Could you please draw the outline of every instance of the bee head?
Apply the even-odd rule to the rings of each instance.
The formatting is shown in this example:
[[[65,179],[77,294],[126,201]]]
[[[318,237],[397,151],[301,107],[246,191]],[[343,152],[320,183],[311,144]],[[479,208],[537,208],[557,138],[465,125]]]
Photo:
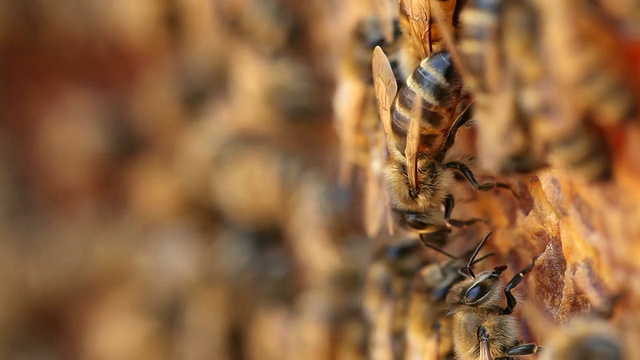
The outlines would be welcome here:
[[[506,267],[501,267],[490,271],[485,271],[479,274],[474,278],[470,278],[453,286],[447,297],[447,304],[455,306],[463,305],[473,307],[490,307],[499,306],[499,302],[504,283],[500,278],[500,274]]]

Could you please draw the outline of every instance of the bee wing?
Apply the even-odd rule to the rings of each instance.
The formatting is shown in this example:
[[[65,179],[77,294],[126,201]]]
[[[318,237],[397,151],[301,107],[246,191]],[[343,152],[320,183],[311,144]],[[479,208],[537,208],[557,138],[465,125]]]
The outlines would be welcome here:
[[[391,106],[398,90],[397,83],[391,66],[389,60],[382,49],[377,45],[373,51],[372,68],[374,83],[374,88],[378,105],[379,114],[386,134],[391,134]]]
[[[417,54],[421,58],[425,58],[431,55],[432,51],[431,30],[431,22],[430,1],[399,0],[400,10],[400,15],[405,19],[404,24],[404,31],[408,30],[411,34],[407,37],[409,41],[414,42],[417,49],[421,49],[421,54]]]
[[[385,41],[389,44],[393,42],[394,38],[394,21],[397,17],[397,7],[394,0],[373,0],[373,6],[378,16],[380,24]]]
[[[421,122],[422,108],[422,97],[415,95],[411,113],[411,119],[409,129],[407,134],[407,138],[405,150],[405,155],[407,163],[407,174],[411,187],[417,191],[419,187],[418,180],[418,154],[420,143]]]

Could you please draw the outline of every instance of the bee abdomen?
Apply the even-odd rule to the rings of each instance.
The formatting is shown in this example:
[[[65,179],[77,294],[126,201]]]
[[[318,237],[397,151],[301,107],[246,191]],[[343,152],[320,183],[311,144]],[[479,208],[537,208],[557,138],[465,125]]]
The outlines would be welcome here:
[[[452,113],[455,109],[451,105],[456,98],[456,85],[452,83],[456,75],[451,62],[450,55],[446,52],[441,52],[423,60],[408,79],[406,85],[399,92],[392,106],[392,131],[396,141],[396,147],[403,155],[406,144],[407,133],[411,120],[412,107],[416,96],[422,97],[420,152],[429,152],[436,151],[441,146],[452,119]]]

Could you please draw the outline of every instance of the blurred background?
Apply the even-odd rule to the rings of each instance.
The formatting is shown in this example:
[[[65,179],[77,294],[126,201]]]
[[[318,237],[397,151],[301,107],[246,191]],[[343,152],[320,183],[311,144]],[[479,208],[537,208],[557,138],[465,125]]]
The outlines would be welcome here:
[[[8,359],[327,359],[339,352],[355,354],[362,350],[358,299],[342,294],[359,291],[361,273],[352,268],[364,269],[368,243],[347,226],[348,192],[337,190],[337,151],[331,103],[336,80],[336,69],[348,26],[341,1],[254,0],[46,1],[0,1],[0,357]]]

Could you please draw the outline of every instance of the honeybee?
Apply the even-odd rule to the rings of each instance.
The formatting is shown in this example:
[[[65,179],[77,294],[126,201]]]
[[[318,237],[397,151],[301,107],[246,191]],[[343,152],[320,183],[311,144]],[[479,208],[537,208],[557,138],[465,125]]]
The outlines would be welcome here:
[[[449,261],[443,264],[437,263],[432,263],[425,266],[416,274],[412,282],[406,328],[407,346],[407,359],[437,359],[450,358],[453,354],[453,345],[451,335],[451,319],[448,314],[445,298],[451,287],[456,283],[463,280],[464,276],[458,271],[466,265],[468,254],[462,257],[453,257]],[[473,261],[476,263],[494,254],[489,254]]]
[[[373,55],[374,84],[380,114],[387,141],[388,157],[385,172],[392,211],[399,225],[419,232],[422,242],[442,247],[452,226],[467,226],[482,220],[472,219],[464,221],[451,219],[454,199],[449,190],[453,177],[453,170],[458,170],[477,190],[488,190],[498,187],[510,189],[509,185],[495,182],[478,183],[470,168],[464,162],[452,159],[447,153],[454,143],[457,130],[470,119],[469,102],[463,93],[460,78],[453,66],[448,52],[436,53],[421,62],[398,93],[390,63],[382,50],[377,46]]]
[[[423,247],[413,239],[410,239],[384,245],[375,252],[367,273],[363,300],[364,310],[370,324],[369,352],[373,359],[403,358],[405,343],[405,324],[407,313],[409,292],[412,279],[416,273],[426,262],[424,251]]]
[[[491,234],[490,232],[480,243],[471,257],[468,264],[461,271],[468,278],[453,285],[446,298],[447,304],[452,315],[452,331],[454,350],[457,358],[462,360],[511,358],[515,356],[533,354],[538,351],[538,346],[534,344],[520,344],[517,319],[511,315],[517,303],[515,298],[511,292],[521,281],[526,274],[533,268],[533,263],[514,276],[506,285],[499,275],[508,267],[504,265],[475,275],[471,268],[475,258]],[[500,299],[503,291],[506,297],[506,308],[500,307]]]

